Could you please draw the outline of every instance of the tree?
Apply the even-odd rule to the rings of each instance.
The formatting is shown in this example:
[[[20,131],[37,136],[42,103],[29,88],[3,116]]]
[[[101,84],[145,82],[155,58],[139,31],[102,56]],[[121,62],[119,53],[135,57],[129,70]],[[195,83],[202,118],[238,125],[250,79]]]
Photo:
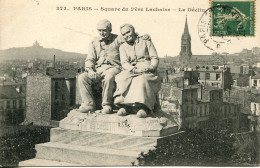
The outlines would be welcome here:
[[[247,75],[244,75],[240,76],[237,80],[237,86],[244,87],[249,86],[249,76]]]

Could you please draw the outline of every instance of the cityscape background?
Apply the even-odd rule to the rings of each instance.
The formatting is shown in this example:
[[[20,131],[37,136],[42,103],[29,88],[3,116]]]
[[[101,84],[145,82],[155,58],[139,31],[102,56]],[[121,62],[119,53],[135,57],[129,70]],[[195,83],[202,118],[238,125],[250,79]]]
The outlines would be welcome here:
[[[119,1],[115,0],[109,1],[104,0],[98,1],[86,0],[68,1],[56,0],[52,1],[38,0],[22,0],[18,2],[13,0],[7,1],[3,0],[0,7],[3,14],[1,16],[1,42],[0,49],[6,49],[16,47],[25,47],[30,46],[37,39],[44,48],[54,48],[69,52],[74,52],[83,54],[87,54],[88,50],[88,45],[93,36],[98,36],[96,25],[98,21],[105,18],[111,21],[113,28],[113,33],[120,34],[120,26],[125,23],[133,24],[139,34],[150,34],[160,57],[167,56],[177,56],[179,53],[180,44],[178,40],[181,38],[181,32],[185,23],[186,14],[189,24],[189,30],[192,37],[191,41],[193,54],[210,54],[214,51],[208,50],[200,40],[198,33],[198,26],[199,20],[205,10],[209,8],[209,1],[202,0],[190,1],[186,0],[182,1],[174,0],[161,2],[157,0],[151,2],[147,0],[137,1],[139,0],[125,0]],[[222,52],[235,53],[242,52],[240,46],[249,49],[260,44],[259,40],[260,32],[256,31],[256,36],[251,38],[243,37],[238,37],[231,38],[232,44],[228,49],[217,51],[215,52]],[[127,7],[130,11],[108,11],[110,12],[101,11],[101,7],[108,8],[122,8]],[[147,8],[170,8],[172,11],[145,11]],[[79,10],[74,10],[74,7],[91,7],[93,11]],[[260,30],[260,22],[255,22],[255,30]],[[70,8],[67,10],[57,10],[57,7],[64,7]],[[131,8],[138,9],[143,8],[143,11],[131,11]],[[260,13],[255,12],[255,18],[259,18]],[[256,6],[259,6],[260,1],[256,1]]]

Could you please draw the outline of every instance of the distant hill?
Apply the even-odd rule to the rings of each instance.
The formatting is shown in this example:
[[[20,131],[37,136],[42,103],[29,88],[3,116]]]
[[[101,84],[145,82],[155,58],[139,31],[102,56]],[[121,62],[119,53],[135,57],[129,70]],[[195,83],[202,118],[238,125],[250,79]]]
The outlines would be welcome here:
[[[87,55],[88,54],[82,54],[71,52],[66,52],[58,49],[50,48],[42,48],[37,41],[32,45],[34,46],[28,47],[12,48],[4,50],[0,50],[0,60],[10,60],[14,59],[21,60],[34,59],[36,58],[48,60],[49,59],[53,59],[53,55],[55,55],[57,59],[62,60],[74,60],[85,59]]]

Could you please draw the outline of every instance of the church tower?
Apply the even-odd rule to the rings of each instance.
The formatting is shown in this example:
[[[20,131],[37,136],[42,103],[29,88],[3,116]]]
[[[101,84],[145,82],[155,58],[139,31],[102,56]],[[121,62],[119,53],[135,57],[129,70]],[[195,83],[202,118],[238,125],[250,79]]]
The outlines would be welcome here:
[[[187,16],[186,15],[186,20],[183,35],[182,33],[181,44],[181,50],[179,56],[179,61],[180,65],[186,65],[188,64],[190,59],[192,55],[191,48],[191,38],[189,33],[187,20]]]

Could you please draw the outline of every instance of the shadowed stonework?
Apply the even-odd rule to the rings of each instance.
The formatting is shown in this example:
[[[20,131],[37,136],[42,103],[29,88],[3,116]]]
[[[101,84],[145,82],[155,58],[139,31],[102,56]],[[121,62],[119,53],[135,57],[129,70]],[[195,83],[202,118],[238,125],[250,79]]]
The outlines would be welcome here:
[[[24,161],[19,163],[19,166],[32,166],[39,165],[39,160],[43,164],[39,166],[118,166],[131,165],[137,162],[136,158],[143,152],[146,153],[150,150],[155,149],[155,146],[160,146],[176,136],[175,135],[180,133],[178,127],[173,119],[163,112],[157,113],[156,117],[139,118],[135,115],[129,115],[122,117],[116,114],[102,114],[98,110],[94,113],[80,113],[78,109],[74,109],[68,114],[66,118],[60,121],[60,127],[51,129],[50,142],[36,145],[36,158]]]

